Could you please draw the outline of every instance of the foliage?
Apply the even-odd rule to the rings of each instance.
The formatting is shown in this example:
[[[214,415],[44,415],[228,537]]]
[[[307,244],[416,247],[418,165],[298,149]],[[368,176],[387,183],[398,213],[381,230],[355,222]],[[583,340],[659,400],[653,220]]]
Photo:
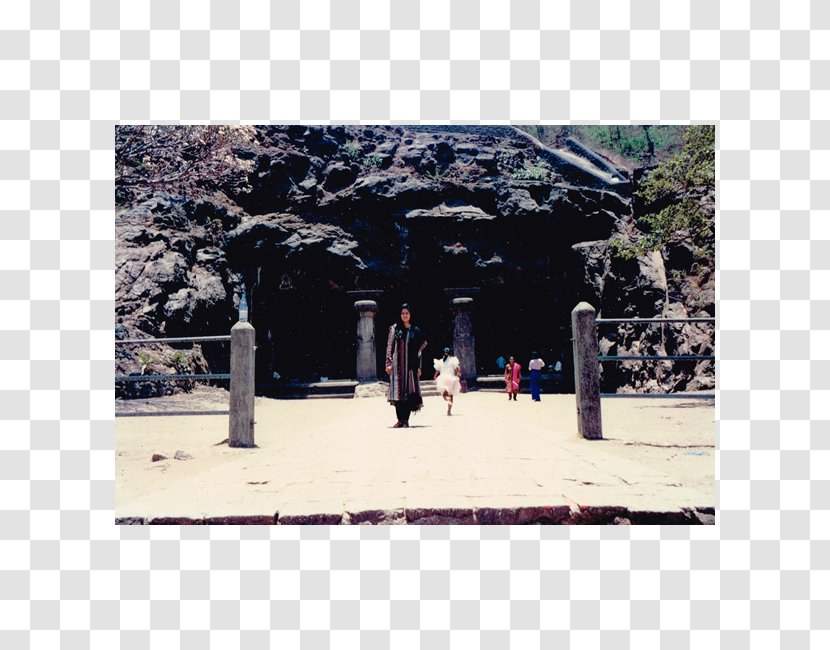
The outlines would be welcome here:
[[[187,356],[180,351],[176,351],[170,356],[170,361],[175,368],[180,371],[186,368],[187,364]]]
[[[512,178],[518,180],[546,180],[548,177],[548,170],[540,167],[526,166],[515,171],[511,175]]]
[[[437,166],[433,172],[427,171],[424,174],[434,182],[439,182],[443,180],[450,175],[450,167],[443,168],[438,167]]]
[[[364,169],[371,170],[378,169],[382,166],[383,159],[381,156],[375,155],[365,156],[361,162]]]
[[[340,149],[349,159],[352,162],[359,163],[364,170],[370,172],[377,169],[380,169],[383,163],[383,157],[378,155],[365,155],[361,147],[351,143],[342,145]]]
[[[350,159],[354,161],[358,161],[362,158],[363,154],[362,150],[360,147],[353,144],[346,144],[341,147],[341,149]]]
[[[206,225],[206,238],[212,245],[219,245],[222,241],[224,233],[224,225],[221,219],[215,218]]]
[[[497,152],[496,157],[498,163],[513,180],[536,180],[545,181],[550,180],[556,176],[552,171],[550,165],[544,160],[538,156],[532,161],[527,160],[522,152],[515,152],[501,150]]]
[[[650,212],[637,221],[643,235],[633,244],[621,237],[610,240],[612,251],[619,257],[631,259],[670,243],[689,241],[696,259],[712,258],[714,250],[714,126],[648,125],[572,125],[563,126],[527,125],[520,127],[547,145],[564,147],[566,138],[573,137],[588,147],[622,163],[636,167],[660,163],[650,174],[646,174],[636,195]]]
[[[592,148],[601,149],[613,154],[617,154],[627,161],[643,164],[651,164],[677,151],[682,145],[685,126],[619,125],[586,125],[579,127],[579,133],[572,136]]]
[[[589,148],[612,158],[619,159],[620,163],[630,166],[637,166],[658,162],[675,154],[682,144],[686,126],[672,125],[566,125],[562,126],[540,125],[521,125],[520,128],[547,145],[560,147],[566,138],[573,137]]]
[[[685,135],[683,147],[679,152],[659,165],[645,177],[636,193],[637,197],[653,210],[638,220],[638,224],[645,234],[635,243],[629,244],[619,239],[612,240],[611,244],[619,255],[630,258],[665,245],[688,240],[697,259],[714,257],[714,245],[715,130],[713,125],[689,126]]]
[[[254,141],[253,127],[229,125],[122,125],[115,128],[115,181],[117,202],[124,203],[136,192],[163,190],[195,195],[221,188],[238,188],[244,185],[253,163],[234,154],[234,149]]]
[[[615,256],[625,260],[629,260],[634,259],[638,256],[638,252],[635,246],[627,242],[621,237],[615,237],[610,240],[609,244],[612,252]]]
[[[141,369],[140,374],[144,375],[149,366],[153,363],[154,359],[151,355],[145,352],[137,352],[136,356],[141,364]]]

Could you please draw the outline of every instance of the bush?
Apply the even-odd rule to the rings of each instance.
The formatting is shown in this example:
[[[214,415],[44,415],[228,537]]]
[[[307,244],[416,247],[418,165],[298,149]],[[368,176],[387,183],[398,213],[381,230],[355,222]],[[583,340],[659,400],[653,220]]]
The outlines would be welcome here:
[[[359,161],[363,157],[363,153],[361,148],[353,144],[346,144],[341,147],[342,152],[346,154],[352,161]]]
[[[664,161],[645,177],[636,193],[637,197],[647,206],[666,206],[647,213],[639,219],[638,224],[644,233],[636,242],[628,243],[619,238],[611,241],[612,249],[622,257],[631,258],[675,242],[688,241],[697,259],[713,259],[714,252],[715,129],[714,125],[693,125],[688,128],[684,137],[683,147],[678,153]]]
[[[381,167],[383,159],[381,156],[371,155],[363,158],[362,163],[363,168],[369,170],[378,169]]]
[[[170,363],[180,372],[187,367],[187,356],[180,351],[176,351],[171,355],[170,359]]]
[[[153,363],[154,359],[150,354],[143,352],[137,352],[136,355],[140,363],[142,364],[140,374],[144,375],[146,371],[150,366]]]
[[[538,180],[543,181],[548,179],[550,171],[542,167],[526,166],[525,167],[514,171],[511,175],[512,178],[516,180]]]

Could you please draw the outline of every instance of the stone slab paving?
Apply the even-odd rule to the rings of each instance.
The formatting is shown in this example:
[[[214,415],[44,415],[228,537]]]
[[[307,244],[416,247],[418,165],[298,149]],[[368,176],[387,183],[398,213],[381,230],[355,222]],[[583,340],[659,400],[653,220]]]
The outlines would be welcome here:
[[[121,523],[634,523],[713,523],[715,500],[715,430],[713,402],[703,400],[607,399],[602,403],[605,440],[591,442],[577,437],[574,396],[547,394],[539,404],[522,394],[514,404],[501,394],[477,392],[459,396],[451,418],[440,397],[427,397],[424,411],[412,417],[410,429],[392,429],[394,410],[382,397],[321,400],[279,400],[256,398],[256,449],[231,449],[224,442],[228,435],[228,416],[130,417],[116,420],[116,519]],[[172,458],[178,449],[193,457],[182,461]],[[155,453],[169,457],[152,463]],[[219,390],[217,400],[227,399]]]

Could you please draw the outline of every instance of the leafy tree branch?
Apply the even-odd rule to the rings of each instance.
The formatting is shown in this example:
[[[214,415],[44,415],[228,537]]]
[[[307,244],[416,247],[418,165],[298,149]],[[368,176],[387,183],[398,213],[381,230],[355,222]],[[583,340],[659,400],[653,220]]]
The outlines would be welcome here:
[[[637,221],[642,234],[633,244],[620,239],[613,240],[612,245],[621,257],[631,258],[666,245],[688,240],[697,258],[714,256],[715,129],[713,125],[695,125],[688,128],[684,137],[683,147],[678,153],[664,161],[645,177],[636,194],[649,211]]]

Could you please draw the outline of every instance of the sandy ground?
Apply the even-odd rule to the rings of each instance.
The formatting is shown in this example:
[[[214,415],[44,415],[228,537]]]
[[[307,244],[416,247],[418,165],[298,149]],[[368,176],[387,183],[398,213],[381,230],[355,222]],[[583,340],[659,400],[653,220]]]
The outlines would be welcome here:
[[[574,395],[547,395],[537,404],[524,394],[513,404],[501,393],[477,392],[459,396],[451,418],[440,397],[426,397],[424,410],[412,417],[410,429],[393,429],[394,409],[382,398],[279,400],[256,398],[256,449],[234,449],[223,443],[228,437],[228,416],[126,417],[116,419],[116,517],[201,517],[214,516],[335,513],[402,508],[569,506],[622,506],[633,510],[670,511],[683,507],[715,507],[715,433],[713,401],[635,398],[602,400],[604,441],[586,441],[577,436]],[[118,405],[122,408],[227,408],[227,393],[220,389],[202,389],[195,394]],[[193,457],[184,461],[172,459],[178,449]],[[155,453],[170,457],[166,460],[150,462]]]

